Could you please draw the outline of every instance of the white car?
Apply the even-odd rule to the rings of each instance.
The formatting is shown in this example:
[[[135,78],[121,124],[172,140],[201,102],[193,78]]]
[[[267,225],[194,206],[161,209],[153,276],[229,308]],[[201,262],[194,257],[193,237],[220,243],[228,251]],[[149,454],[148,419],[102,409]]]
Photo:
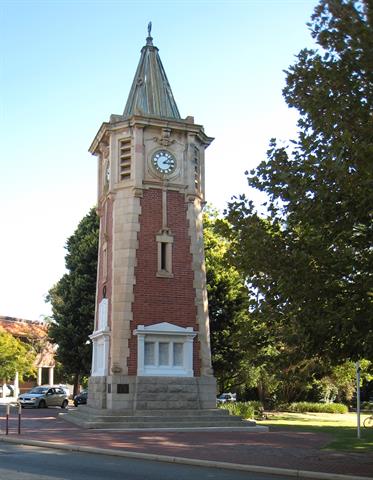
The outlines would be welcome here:
[[[32,389],[28,392],[23,394],[18,397],[18,401],[22,408],[27,407],[45,408],[51,406],[58,406],[64,409],[68,407],[68,397],[62,388],[58,387],[38,386]]]
[[[218,404],[221,403],[235,402],[236,400],[236,394],[234,393],[222,393],[221,395],[217,397],[217,402]]]
[[[70,390],[68,386],[63,384],[58,384],[60,385],[55,385],[55,387],[57,387],[62,388],[68,397],[70,397]]]

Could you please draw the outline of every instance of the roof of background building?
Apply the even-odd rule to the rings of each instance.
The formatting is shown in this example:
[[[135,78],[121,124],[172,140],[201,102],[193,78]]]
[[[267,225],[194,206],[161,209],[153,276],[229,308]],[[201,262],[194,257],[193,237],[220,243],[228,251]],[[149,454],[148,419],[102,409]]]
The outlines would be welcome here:
[[[38,367],[50,367],[55,365],[54,354],[55,356],[56,346],[50,343],[47,339],[47,334],[48,326],[42,321],[21,319],[7,316],[0,316],[0,329],[2,328],[12,335],[17,338],[24,338],[30,340],[46,340],[42,343],[42,347],[40,351],[36,356],[34,364]]]
[[[3,327],[6,331],[10,333],[15,337],[26,337],[32,339],[41,339],[47,337],[47,326],[43,321],[21,319],[12,317],[4,316],[0,316],[0,327]]]

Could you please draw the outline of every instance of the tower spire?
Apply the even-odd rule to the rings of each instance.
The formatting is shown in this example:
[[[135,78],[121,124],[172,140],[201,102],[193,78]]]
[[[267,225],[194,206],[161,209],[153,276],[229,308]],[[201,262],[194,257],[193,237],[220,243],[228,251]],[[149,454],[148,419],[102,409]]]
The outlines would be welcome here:
[[[153,41],[153,37],[151,36],[152,22],[150,21],[147,28],[148,30],[148,37],[146,39],[146,45],[149,46],[153,46],[152,39]]]
[[[146,39],[146,45],[149,46],[153,46],[152,39],[153,41],[152,35],[151,37],[152,22],[150,21],[147,28],[148,30],[148,37]]]
[[[181,119],[179,111],[176,103],[156,46],[153,45],[153,39],[151,35],[152,22],[148,22],[148,36],[146,39],[146,44],[141,51],[141,56],[123,114],[126,118],[135,114],[147,116],[155,116],[165,118]]]

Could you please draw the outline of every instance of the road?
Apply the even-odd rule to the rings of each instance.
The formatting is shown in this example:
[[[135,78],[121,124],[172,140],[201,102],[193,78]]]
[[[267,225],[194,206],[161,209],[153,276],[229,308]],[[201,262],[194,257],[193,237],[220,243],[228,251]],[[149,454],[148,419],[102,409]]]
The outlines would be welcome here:
[[[261,480],[280,480],[286,477],[263,475],[244,472],[172,464],[150,461],[120,458],[111,456],[69,452],[44,448],[9,444],[0,442],[0,480],[7,480],[131,480]]]

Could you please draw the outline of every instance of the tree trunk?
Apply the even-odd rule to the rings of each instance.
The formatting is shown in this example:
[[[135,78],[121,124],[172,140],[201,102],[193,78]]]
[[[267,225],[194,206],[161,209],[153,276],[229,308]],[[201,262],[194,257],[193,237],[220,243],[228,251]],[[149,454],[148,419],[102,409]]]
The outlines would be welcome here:
[[[260,380],[257,385],[258,397],[260,401],[263,405],[265,405],[266,395],[266,390],[262,382]]]
[[[73,393],[73,397],[79,393],[80,378],[80,374],[78,373],[74,375]]]

